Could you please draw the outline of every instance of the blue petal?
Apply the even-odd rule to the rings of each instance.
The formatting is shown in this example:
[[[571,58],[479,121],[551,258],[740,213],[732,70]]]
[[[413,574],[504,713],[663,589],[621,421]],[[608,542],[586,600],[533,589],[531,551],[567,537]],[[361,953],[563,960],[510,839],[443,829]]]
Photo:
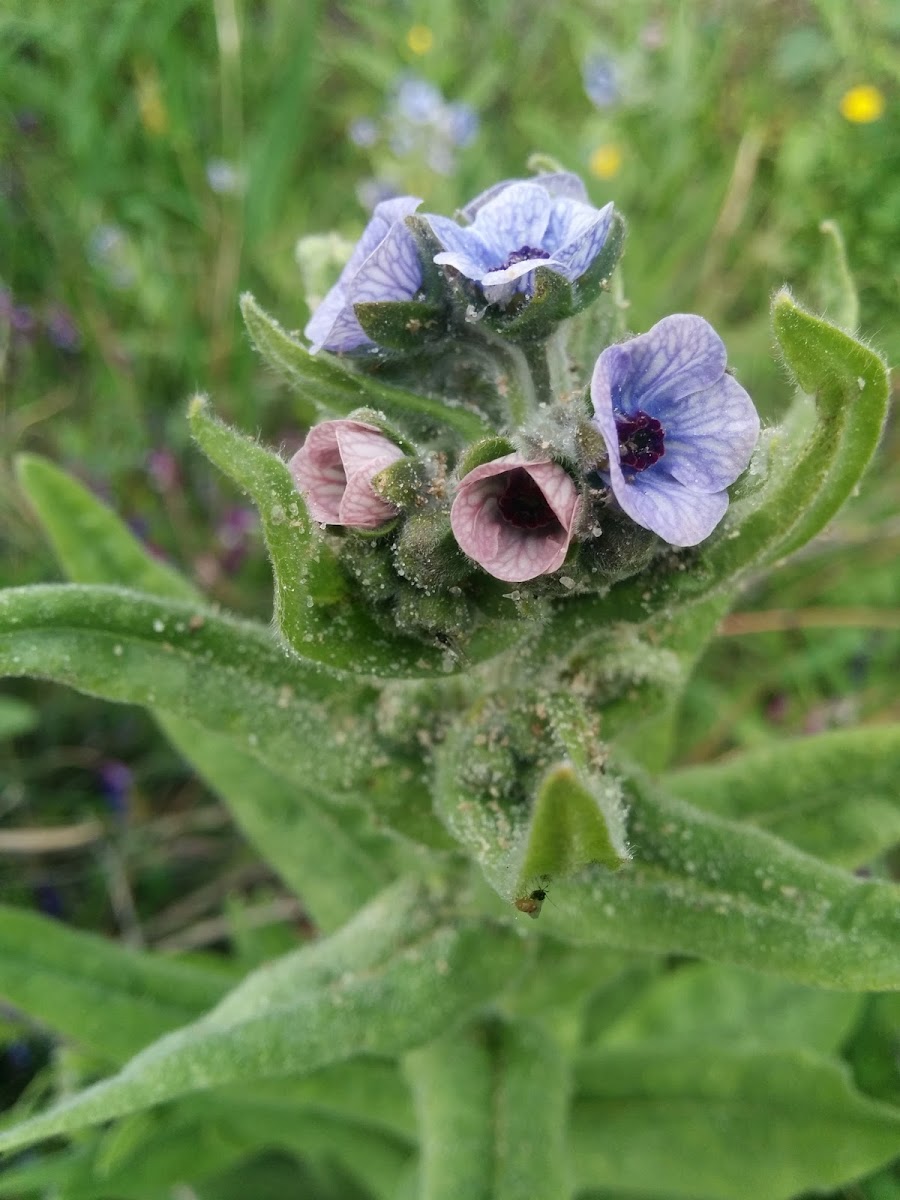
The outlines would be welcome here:
[[[729,501],[728,492],[700,493],[689,490],[661,469],[661,463],[624,479],[620,467],[610,459],[610,473],[613,492],[619,504],[636,523],[656,533],[671,545],[685,547],[697,545],[710,535],[725,515]]]
[[[435,256],[435,263],[451,265],[469,278],[478,280],[492,265],[490,252],[478,234],[474,229],[464,228],[449,218],[426,214],[426,218],[436,236],[444,247],[444,251]]]
[[[479,211],[472,229],[482,240],[492,258],[490,268],[500,269],[512,253],[524,247],[542,248],[552,202],[549,195],[541,186],[531,183],[516,183],[506,188]]]
[[[665,452],[663,465],[669,474],[695,492],[718,492],[733,483],[747,467],[759,436],[759,418],[750,396],[732,376],[726,375],[709,387],[682,399],[668,410],[664,439]]]
[[[640,410],[658,419],[666,429],[673,407],[682,399],[713,384],[724,376],[727,358],[724,345],[709,323],[699,316],[679,314],[664,318],[647,332],[607,351],[611,387],[616,407],[629,414]]]
[[[616,351],[624,351],[626,347],[611,347],[602,353],[595,366],[591,383],[591,394],[594,410],[593,422],[603,437],[608,453],[607,476],[616,499],[624,511],[638,524],[656,533],[671,545],[692,546],[707,538],[725,514],[729,499],[726,491],[711,492],[691,490],[667,472],[665,458],[642,472],[623,471],[614,411],[613,390],[610,365],[615,371]]]
[[[540,185],[553,197],[566,197],[578,201],[587,202],[588,198],[584,182],[576,175],[569,172],[553,172],[538,175],[529,180],[507,180],[496,184],[481,193],[461,210],[463,216],[470,220],[474,220],[477,214],[482,208],[506,189],[515,184],[528,182]]]
[[[609,203],[599,211],[578,205],[579,212],[568,214],[567,227],[567,237],[554,252],[554,258],[563,265],[563,272],[572,282],[581,277],[588,269],[602,249],[607,239],[614,209],[613,204]]]
[[[362,264],[386,236],[393,225],[415,212],[422,200],[411,196],[400,196],[377,203],[371,217],[341,275],[338,282],[344,283],[353,276]]]
[[[421,267],[413,238],[404,225],[398,222],[392,225],[386,236],[363,263],[347,286],[348,300],[351,304],[369,301],[400,301],[412,298],[422,285]]]

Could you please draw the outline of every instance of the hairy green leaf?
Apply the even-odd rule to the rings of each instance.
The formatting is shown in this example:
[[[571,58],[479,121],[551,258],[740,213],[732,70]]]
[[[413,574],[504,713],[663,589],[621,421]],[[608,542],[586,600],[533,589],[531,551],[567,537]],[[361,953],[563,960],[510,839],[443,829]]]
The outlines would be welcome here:
[[[446,884],[436,891],[416,882],[402,882],[380,896],[335,935],[282,958],[251,974],[206,1017],[169,1035],[138,1055],[117,1075],[57,1104],[52,1110],[0,1133],[0,1150],[27,1145],[55,1134],[70,1132],[197,1091],[246,1080],[310,1071],[360,1054],[393,1055],[427,1041],[473,1013],[504,985],[520,964],[521,946],[515,932],[485,920],[447,917],[454,898]]]
[[[758,825],[828,861],[851,867],[862,865],[900,841],[900,799],[897,782],[900,777],[900,725],[886,725],[828,732],[820,735],[766,745],[716,763],[674,771],[665,778],[666,788],[701,808]]]
[[[97,936],[75,930],[32,912],[0,905],[0,997],[62,1036],[84,1044],[106,1061],[119,1064],[164,1033],[195,1018],[220,999],[227,989],[227,977],[212,969],[134,951]]]
[[[627,785],[630,807],[628,829],[634,864],[615,874],[597,868],[549,887],[541,921],[547,931],[570,939],[665,953],[684,953],[759,970],[801,983],[842,990],[900,990],[900,959],[895,951],[900,933],[900,896],[895,885],[859,879],[808,856],[765,832],[695,810],[681,802],[661,795],[644,782]]]
[[[811,988],[721,964],[695,963],[678,968],[652,980],[619,1017],[600,1032],[599,1044],[605,1047],[638,1044],[652,1040],[666,1040],[671,1045],[720,1043],[731,1047],[746,1041],[765,1046],[803,1047],[825,1053],[836,1052],[848,1036],[860,1014],[864,996]]]
[[[420,1200],[559,1200],[571,1193],[565,1135],[570,1083],[567,1058],[556,1043],[530,1022],[491,1022],[473,1026],[452,1038],[442,1038],[407,1056],[406,1067],[414,1089],[421,1137]]]
[[[371,376],[346,370],[335,358],[325,353],[312,354],[261,307],[250,293],[245,293],[241,298],[241,310],[250,336],[264,359],[290,384],[299,390],[303,396],[326,414],[344,416],[360,407],[369,406],[384,410],[388,416],[402,419],[406,417],[424,418],[438,427],[450,427],[461,439],[472,440],[485,436],[491,429],[480,414],[458,402],[427,397],[380,381]]]
[[[703,1200],[788,1200],[800,1193],[828,1191],[882,1165],[900,1153],[900,1111],[872,1102],[853,1090],[845,1066],[804,1051],[716,1047],[625,1048],[594,1053],[578,1067],[579,1095],[573,1111],[572,1145],[579,1187]]]
[[[153,713],[167,737],[224,800],[244,833],[293,890],[300,894],[318,927],[327,930],[337,927],[389,880],[385,846],[362,831],[359,816],[345,809],[337,816],[326,799],[297,784],[302,768],[302,746],[294,742],[293,754],[299,768],[287,779],[240,747],[233,737],[202,728],[204,717],[188,722],[155,709]],[[162,597],[200,600],[189,584],[148,552],[121,520],[77,481],[46,460],[30,455],[17,459],[18,479],[47,531],[63,567],[74,582],[125,585]],[[318,757],[322,746],[316,742],[309,747]]]

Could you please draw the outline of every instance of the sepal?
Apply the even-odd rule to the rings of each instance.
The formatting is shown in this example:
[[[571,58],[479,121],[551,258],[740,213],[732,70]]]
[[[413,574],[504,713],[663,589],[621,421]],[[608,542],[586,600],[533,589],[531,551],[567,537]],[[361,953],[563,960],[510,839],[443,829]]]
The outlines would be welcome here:
[[[402,301],[388,301],[360,302],[353,305],[354,312],[365,334],[380,347],[390,350],[408,353],[419,351],[441,340],[447,335],[447,325],[441,306],[414,300]],[[367,353],[371,353],[371,348],[367,348]]]

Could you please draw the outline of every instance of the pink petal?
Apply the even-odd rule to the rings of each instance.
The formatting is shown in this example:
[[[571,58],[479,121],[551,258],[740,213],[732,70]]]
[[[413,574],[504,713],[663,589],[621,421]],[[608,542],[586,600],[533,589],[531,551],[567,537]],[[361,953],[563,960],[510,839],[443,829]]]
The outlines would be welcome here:
[[[349,527],[367,529],[376,529],[397,515],[398,509],[377,495],[372,486],[372,479],[380,471],[389,466],[403,455],[399,452],[368,460],[364,466],[349,477],[340,506],[339,523]],[[388,442],[394,452],[398,449]]]
[[[389,455],[392,461],[403,457],[403,451],[387,438],[377,427],[361,422],[349,420],[341,420],[325,423],[335,426],[335,433],[342,463],[348,478],[375,459]]]
[[[303,495],[313,519],[323,523],[338,523],[340,503],[346,486],[346,475],[342,462],[334,426],[339,423],[331,421],[315,426],[309,432],[303,445],[290,460],[289,468],[298,489]]]

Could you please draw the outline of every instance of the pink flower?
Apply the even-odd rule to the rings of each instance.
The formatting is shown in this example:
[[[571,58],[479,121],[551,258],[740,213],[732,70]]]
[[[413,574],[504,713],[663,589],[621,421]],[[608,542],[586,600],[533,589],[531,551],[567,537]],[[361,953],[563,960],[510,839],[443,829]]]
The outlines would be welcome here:
[[[311,429],[304,444],[291,459],[289,467],[297,487],[304,497],[313,519],[321,523],[364,529],[375,529],[393,518],[398,510],[375,493],[371,480],[379,472],[404,456],[403,451],[372,425],[348,419],[321,422]]]
[[[550,460],[529,461],[515,452],[475,468],[461,480],[451,511],[451,526],[460,548],[493,576],[507,582],[524,582],[559,569],[565,560],[572,537],[581,502],[576,486],[564,469]]]

